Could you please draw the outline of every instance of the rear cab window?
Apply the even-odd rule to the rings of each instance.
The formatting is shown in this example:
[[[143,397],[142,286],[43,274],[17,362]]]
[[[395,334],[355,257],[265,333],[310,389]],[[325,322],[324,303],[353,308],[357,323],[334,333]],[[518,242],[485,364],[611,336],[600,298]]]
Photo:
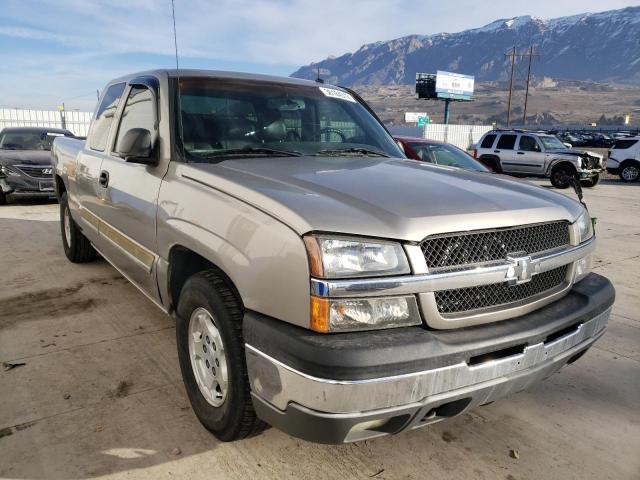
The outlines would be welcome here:
[[[107,141],[115,116],[119,101],[125,89],[126,83],[119,83],[110,86],[106,91],[96,111],[88,138],[88,145],[92,150],[101,151],[105,150]]]
[[[513,150],[514,148],[517,136],[510,134],[503,134],[498,141],[496,148],[499,149],[509,150]]]
[[[612,148],[613,149],[617,149],[619,150],[624,149],[628,149],[635,145],[638,141],[639,140],[619,140],[617,141],[616,141]]]
[[[486,136],[483,140],[481,144],[481,148],[491,148],[495,140],[497,135],[493,134],[491,134]]]

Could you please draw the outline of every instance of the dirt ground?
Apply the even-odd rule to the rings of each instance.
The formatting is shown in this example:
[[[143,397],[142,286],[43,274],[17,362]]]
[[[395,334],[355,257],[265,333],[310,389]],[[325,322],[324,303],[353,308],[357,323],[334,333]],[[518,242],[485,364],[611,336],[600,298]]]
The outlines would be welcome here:
[[[30,202],[0,207],[0,253],[2,261],[0,288],[0,361],[25,364],[9,370],[0,369],[0,476],[14,478],[193,478],[222,479],[266,478],[281,479],[543,479],[640,479],[640,183],[626,186],[613,179],[585,192],[592,214],[598,217],[599,243],[594,270],[611,278],[618,292],[608,332],[578,363],[565,368],[535,388],[439,424],[400,435],[342,446],[326,446],[307,443],[272,429],[250,440],[221,444],[200,425],[191,410],[181,382],[175,346],[173,321],[162,313],[104,261],[79,266],[68,263],[62,252],[56,203]]]

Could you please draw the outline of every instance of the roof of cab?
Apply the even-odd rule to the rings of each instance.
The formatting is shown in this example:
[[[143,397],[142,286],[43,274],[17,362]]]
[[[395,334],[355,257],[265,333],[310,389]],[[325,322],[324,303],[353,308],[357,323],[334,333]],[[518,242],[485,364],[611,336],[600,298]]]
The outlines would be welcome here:
[[[248,73],[227,71],[195,69],[158,69],[152,70],[137,72],[120,77],[111,81],[110,84],[128,81],[137,77],[146,76],[154,76],[158,78],[174,78],[181,77],[214,78],[232,80],[243,80],[269,82],[293,85],[306,86],[322,86],[320,85],[333,86],[328,84],[321,84],[314,81],[289,77]]]

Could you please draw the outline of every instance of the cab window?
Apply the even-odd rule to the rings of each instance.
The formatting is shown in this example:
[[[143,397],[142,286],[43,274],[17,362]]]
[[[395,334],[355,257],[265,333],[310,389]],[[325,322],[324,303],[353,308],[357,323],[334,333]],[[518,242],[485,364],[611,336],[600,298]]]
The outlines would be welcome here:
[[[111,127],[113,122],[120,98],[124,91],[126,83],[119,83],[109,87],[106,91],[95,114],[88,140],[89,147],[93,150],[100,151],[104,151]]]
[[[534,137],[526,135],[521,135],[519,142],[519,150],[529,152],[540,152],[541,150],[539,145]]]
[[[509,150],[513,150],[515,145],[516,137],[517,139],[516,135],[505,134],[500,136],[500,138],[496,147],[498,149]]]
[[[156,120],[155,115],[155,111],[153,103],[155,99],[151,91],[147,88],[143,86],[134,86],[130,91],[129,95],[122,113],[115,143],[116,147],[115,151],[119,151],[119,145],[120,141],[129,130],[135,128],[140,128],[148,130],[154,138]]]

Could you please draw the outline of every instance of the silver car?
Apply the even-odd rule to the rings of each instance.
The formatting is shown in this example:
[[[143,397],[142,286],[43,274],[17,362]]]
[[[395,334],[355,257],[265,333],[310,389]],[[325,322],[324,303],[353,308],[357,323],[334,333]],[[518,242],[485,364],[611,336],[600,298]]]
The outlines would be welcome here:
[[[116,79],[104,89],[86,142],[57,138],[52,153],[64,251],[71,262],[92,261],[99,252],[163,311],[175,317],[178,356],[186,390],[197,417],[217,438],[227,441],[248,437],[269,425],[314,442],[342,443],[391,434],[432,424],[528,387],[579,358],[604,333],[614,299],[614,289],[606,278],[590,272],[595,236],[587,209],[572,199],[538,187],[492,175],[407,159],[369,107],[353,91],[297,79],[219,72],[182,70],[145,72]]]
[[[474,157],[496,172],[519,176],[533,176],[549,178],[553,186],[560,189],[570,187],[573,178],[584,187],[592,187],[598,184],[600,176],[604,169],[603,156],[593,152],[569,148],[554,135],[518,130],[495,130],[487,133],[482,137],[475,148]]]

